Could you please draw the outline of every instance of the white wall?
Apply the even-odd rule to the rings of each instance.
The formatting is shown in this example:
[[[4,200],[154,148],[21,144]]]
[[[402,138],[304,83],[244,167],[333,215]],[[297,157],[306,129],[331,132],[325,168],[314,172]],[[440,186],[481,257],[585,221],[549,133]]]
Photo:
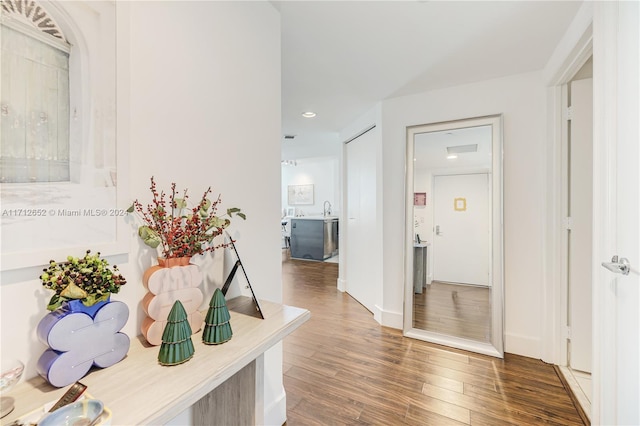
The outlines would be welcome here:
[[[166,188],[172,181],[191,190],[194,197],[211,184],[216,193],[221,193],[224,207],[239,206],[247,213],[247,222],[236,221],[231,227],[258,298],[281,302],[281,283],[280,230],[274,225],[280,218],[279,190],[280,186],[280,20],[278,12],[268,2],[130,2],[130,57],[119,59],[130,62],[130,129],[128,151],[130,168],[128,172],[131,198],[149,199],[149,177],[154,175],[160,187]],[[38,268],[2,276],[1,299],[1,358],[17,357],[27,362],[27,377],[35,375],[35,363],[46,347],[35,340],[35,326],[46,313],[46,303],[50,295],[38,282]],[[142,246],[132,226],[129,256],[115,259],[128,283],[114,299],[126,302],[131,314],[124,331],[131,337],[138,335],[142,314],[140,303],[145,291],[141,282],[143,270],[153,263],[154,255],[146,246]],[[282,424],[286,417],[285,397],[282,382],[282,348],[277,346],[265,355],[265,419],[267,424]],[[207,271],[205,300],[210,297],[213,286],[221,286],[222,273]],[[210,258],[199,260],[207,269],[221,265]],[[260,155],[255,154],[259,144]]]
[[[402,208],[404,201],[406,126],[504,113],[504,198],[505,262],[505,350],[509,352],[539,358],[541,333],[540,327],[542,282],[543,188],[543,147],[545,139],[546,117],[545,91],[539,71],[443,89],[387,100],[382,104],[383,164],[381,173],[384,177],[383,191],[384,239],[384,307],[385,311],[402,313],[403,299],[403,287],[404,213]]]
[[[314,134],[302,136],[297,136],[292,140],[286,139],[282,141],[281,156],[282,160],[298,160],[304,158],[313,158],[340,157],[342,147],[337,133],[324,133],[322,134]]]
[[[432,172],[424,169],[415,169],[414,192],[425,192],[427,201],[425,206],[414,206],[414,216],[418,225],[414,224],[414,234],[419,234],[422,241],[428,242],[432,242],[433,236],[433,204],[432,181]]]
[[[286,209],[290,206],[296,208],[296,214],[302,214],[306,216],[317,215],[322,215],[324,211],[324,202],[329,201],[331,205],[331,210],[333,215],[339,214],[340,189],[339,180],[339,162],[337,157],[335,158],[309,158],[297,161],[297,166],[282,166],[282,209]],[[314,184],[314,204],[310,205],[292,205],[288,204],[288,185],[305,185],[307,184]]]

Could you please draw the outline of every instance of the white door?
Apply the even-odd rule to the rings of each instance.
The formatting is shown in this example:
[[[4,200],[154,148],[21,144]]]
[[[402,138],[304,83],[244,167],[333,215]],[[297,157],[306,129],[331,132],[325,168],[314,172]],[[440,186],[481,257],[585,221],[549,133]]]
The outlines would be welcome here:
[[[433,280],[487,286],[491,283],[489,277],[491,221],[490,210],[489,175],[485,173],[477,174],[434,176],[434,227],[433,252]]]
[[[346,291],[354,298],[369,310],[374,313],[376,291],[374,285],[378,281],[375,276],[377,270],[371,265],[375,256],[375,247],[372,243],[372,239],[381,232],[376,226],[376,151],[374,145],[373,132],[369,131],[346,144],[346,181],[346,216],[347,220],[346,241]]]
[[[594,2],[594,244],[594,341],[593,386],[594,394],[592,424],[621,425],[640,425],[640,172],[640,81],[639,53],[640,49],[640,2]],[[631,267],[628,275],[602,268],[601,262],[610,262],[613,255],[628,259]]]
[[[593,79],[586,79],[570,82],[571,111],[569,150],[569,216],[571,217],[568,248],[569,326],[571,330],[570,343],[569,364],[571,368],[585,372],[591,372],[592,352],[592,273],[591,269],[592,249],[593,185],[592,181],[593,165],[593,87]]]

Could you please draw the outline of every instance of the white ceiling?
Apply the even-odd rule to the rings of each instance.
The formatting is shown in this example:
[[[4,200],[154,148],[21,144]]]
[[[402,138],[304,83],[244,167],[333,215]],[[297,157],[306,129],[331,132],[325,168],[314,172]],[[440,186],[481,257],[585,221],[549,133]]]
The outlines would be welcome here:
[[[273,1],[274,6],[281,12],[282,39],[282,133],[296,135],[296,139],[283,144],[335,141],[338,133],[381,100],[428,90],[542,69],[580,6],[580,1]],[[311,110],[317,113],[317,118],[305,119],[300,113]]]
[[[429,132],[416,134],[414,140],[414,170],[437,171],[467,169],[481,169],[491,170],[491,153],[492,129],[490,125],[434,132]],[[448,159],[448,147],[470,146],[468,145],[476,145],[476,152],[459,153],[455,159]]]

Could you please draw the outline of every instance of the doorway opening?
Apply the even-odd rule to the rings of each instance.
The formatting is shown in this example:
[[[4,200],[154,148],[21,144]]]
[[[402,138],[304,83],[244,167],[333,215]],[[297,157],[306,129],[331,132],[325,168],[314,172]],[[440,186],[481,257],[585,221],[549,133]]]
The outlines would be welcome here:
[[[340,179],[339,160],[337,156],[327,156],[325,157],[309,157],[293,160],[281,160],[281,198],[282,202],[281,219],[281,246],[284,258],[339,263],[339,226],[338,219],[340,212]]]
[[[589,58],[576,74],[562,88],[563,123],[562,142],[563,194],[562,198],[563,210],[562,214],[563,232],[562,265],[563,289],[567,301],[563,317],[565,326],[564,341],[561,347],[566,362],[560,369],[586,415],[590,417],[592,396],[591,390],[592,342],[592,263],[593,241],[592,235],[593,221],[593,77],[593,58]]]

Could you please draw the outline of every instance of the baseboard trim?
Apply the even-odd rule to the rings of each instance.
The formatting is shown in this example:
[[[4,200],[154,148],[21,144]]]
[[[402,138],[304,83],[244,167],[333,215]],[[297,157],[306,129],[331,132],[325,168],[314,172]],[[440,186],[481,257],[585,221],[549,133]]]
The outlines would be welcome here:
[[[510,353],[537,359],[541,359],[540,352],[540,340],[533,338],[527,336],[509,333],[505,333],[505,346],[504,351]]]
[[[374,305],[374,308],[372,312],[374,320],[380,324],[382,325],[382,318],[383,312],[381,308],[377,305]]]
[[[282,425],[286,423],[286,394],[283,387],[283,390],[279,396],[267,407],[265,405],[264,412],[264,425]]]
[[[397,329],[403,329],[403,315],[402,313],[387,311],[381,309],[381,325],[392,328]]]
[[[590,426],[591,422],[589,417],[581,404],[579,399],[576,395],[573,388],[568,381],[564,373],[560,367],[556,365],[553,365],[554,370],[570,398],[572,402],[583,422],[585,426]]]
[[[338,278],[337,281],[337,290],[343,292],[345,292],[346,288],[346,280],[342,279],[343,278]]]

